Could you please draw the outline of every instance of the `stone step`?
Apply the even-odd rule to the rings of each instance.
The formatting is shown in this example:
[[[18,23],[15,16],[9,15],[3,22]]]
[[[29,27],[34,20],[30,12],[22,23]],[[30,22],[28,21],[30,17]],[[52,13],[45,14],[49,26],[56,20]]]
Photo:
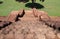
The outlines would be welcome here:
[[[36,20],[34,21],[38,20],[38,18],[28,17],[22,17],[24,18],[19,18],[19,19],[27,21],[27,20],[31,21]]]
[[[31,17],[29,16],[34,16],[32,13],[32,11],[25,11],[25,15],[23,16]]]

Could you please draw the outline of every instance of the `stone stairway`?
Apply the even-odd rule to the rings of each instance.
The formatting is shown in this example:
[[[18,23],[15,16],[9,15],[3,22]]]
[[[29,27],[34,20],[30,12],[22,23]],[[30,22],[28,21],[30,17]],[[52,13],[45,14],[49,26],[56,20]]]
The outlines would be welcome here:
[[[24,20],[35,20],[39,18],[35,18],[31,10],[29,11],[27,11],[29,10],[25,11],[25,15],[21,18],[19,19]]]
[[[58,38],[57,37],[56,32],[51,28],[44,24],[43,22],[39,21],[38,22],[38,18],[35,18],[32,13],[32,11],[30,14],[30,11],[26,11],[25,15],[21,18],[18,19],[22,19],[21,20],[11,24],[12,25],[10,25],[6,27],[1,30],[0,31],[0,39],[60,39]]]

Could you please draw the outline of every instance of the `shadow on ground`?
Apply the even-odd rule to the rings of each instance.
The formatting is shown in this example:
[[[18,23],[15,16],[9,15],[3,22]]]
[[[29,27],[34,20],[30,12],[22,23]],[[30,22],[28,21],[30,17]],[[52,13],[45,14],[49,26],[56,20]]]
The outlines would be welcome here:
[[[44,2],[46,0],[41,0],[39,1]]]
[[[32,8],[40,9],[44,8],[44,6],[38,3],[29,3],[25,4],[25,7]]]
[[[24,2],[25,3],[30,1],[28,0],[15,0],[18,2]]]
[[[2,2],[4,1],[0,1],[0,4],[4,3]]]

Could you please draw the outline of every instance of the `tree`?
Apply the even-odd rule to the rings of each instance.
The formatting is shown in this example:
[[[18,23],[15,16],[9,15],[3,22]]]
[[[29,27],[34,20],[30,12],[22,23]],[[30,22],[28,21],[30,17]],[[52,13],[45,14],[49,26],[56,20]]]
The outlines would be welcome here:
[[[30,0],[33,2],[31,3],[35,3],[37,1],[35,0]]]
[[[46,0],[39,0],[43,2]]]
[[[24,2],[25,3],[29,1],[30,0],[15,0],[19,2]]]
[[[35,4],[36,0],[31,0],[33,4],[34,2]],[[39,0],[43,2],[46,0]]]

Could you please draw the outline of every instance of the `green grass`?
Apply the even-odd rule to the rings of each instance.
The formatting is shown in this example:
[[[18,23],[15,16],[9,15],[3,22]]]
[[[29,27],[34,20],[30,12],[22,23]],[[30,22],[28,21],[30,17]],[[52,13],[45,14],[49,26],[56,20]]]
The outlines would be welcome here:
[[[0,0],[0,1],[4,1],[2,2],[4,3],[0,4],[0,16],[7,16],[10,12],[14,10],[18,10],[22,9],[29,10],[30,8],[25,7],[25,4],[27,3],[21,3],[23,2],[20,3],[14,0]],[[60,16],[60,0],[45,0],[45,2],[41,2],[38,0],[36,2],[41,4],[46,8],[40,9],[38,10],[43,10],[47,12],[48,12],[49,15],[54,16]],[[30,2],[31,2],[31,1],[30,0]]]

